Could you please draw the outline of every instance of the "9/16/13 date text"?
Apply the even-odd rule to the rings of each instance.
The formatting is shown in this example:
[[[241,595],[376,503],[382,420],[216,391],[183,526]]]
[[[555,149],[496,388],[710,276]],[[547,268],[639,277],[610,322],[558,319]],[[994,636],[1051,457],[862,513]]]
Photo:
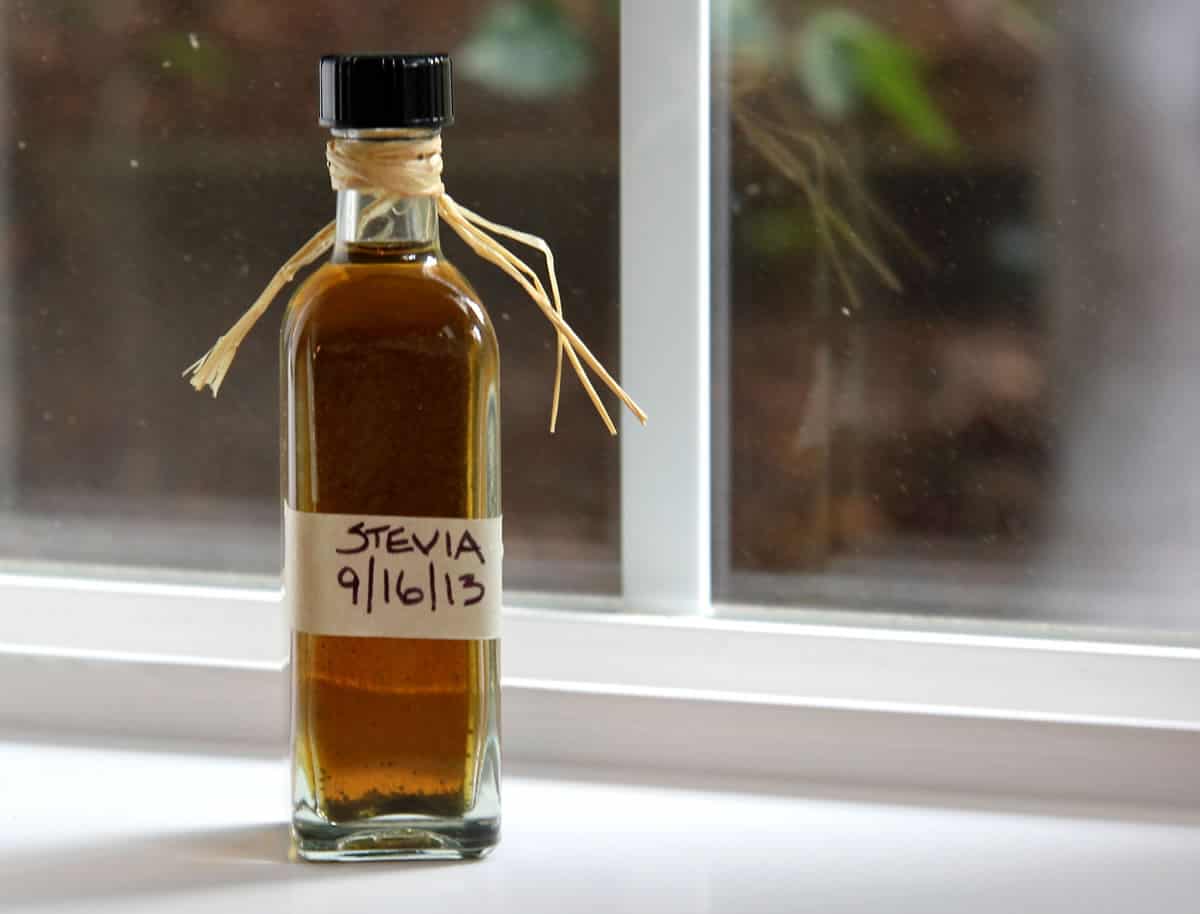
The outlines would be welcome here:
[[[380,524],[372,526],[359,522],[347,527],[344,544],[337,547],[336,552],[342,556],[359,556],[358,561],[341,565],[337,573],[337,584],[347,592],[353,607],[364,607],[369,615],[379,605],[399,604],[408,607],[421,607],[435,613],[439,606],[472,606],[482,601],[487,593],[485,585],[469,570],[470,566],[482,566],[488,562],[483,549],[468,530],[455,531],[440,529],[421,535],[401,525]],[[386,557],[410,554],[401,567],[391,567]],[[415,569],[411,553],[430,557]],[[362,567],[361,557],[367,554],[366,568]]]

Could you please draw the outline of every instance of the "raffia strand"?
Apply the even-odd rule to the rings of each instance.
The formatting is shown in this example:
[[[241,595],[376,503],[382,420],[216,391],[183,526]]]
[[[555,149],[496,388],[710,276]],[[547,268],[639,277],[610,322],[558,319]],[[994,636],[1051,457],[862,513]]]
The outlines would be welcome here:
[[[588,374],[589,368],[622,402],[643,425],[647,420],[646,414],[609,373],[565,320],[552,249],[543,238],[491,221],[461,205],[447,194],[441,180],[442,164],[440,136],[397,143],[330,140],[325,155],[335,190],[361,190],[380,195],[359,216],[364,223],[388,210],[398,198],[423,195],[436,197],[439,216],[478,256],[494,264],[517,282],[554,328],[557,339],[556,365],[550,423],[551,432],[555,431],[560,403],[564,354],[610,434],[618,431]],[[298,272],[328,251],[334,243],[335,223],[327,224],[284,263],[249,309],[214,345],[207,354],[183,372],[197,391],[208,387],[216,397],[240,344],[280,292]],[[550,289],[549,295],[537,272],[497,239],[497,235],[537,250],[545,257]]]

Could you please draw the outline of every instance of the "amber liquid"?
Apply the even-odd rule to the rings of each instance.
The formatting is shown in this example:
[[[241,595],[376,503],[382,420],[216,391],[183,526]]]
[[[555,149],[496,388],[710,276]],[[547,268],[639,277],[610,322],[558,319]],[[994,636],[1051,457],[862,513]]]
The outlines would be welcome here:
[[[312,512],[476,518],[499,515],[498,416],[498,351],[491,322],[464,278],[432,249],[358,244],[349,247],[310,278],[292,299],[283,330],[284,494],[293,509]],[[296,633],[293,648],[293,737],[298,796],[325,822],[342,823],[392,815],[459,816],[471,809],[482,757],[497,738],[498,642],[339,637]]]

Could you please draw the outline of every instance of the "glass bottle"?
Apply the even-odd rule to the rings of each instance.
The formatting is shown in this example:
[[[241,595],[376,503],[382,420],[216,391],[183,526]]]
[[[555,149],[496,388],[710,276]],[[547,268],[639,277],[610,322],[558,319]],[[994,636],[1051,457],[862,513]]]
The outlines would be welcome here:
[[[500,563],[499,354],[492,322],[468,283],[440,252],[436,198],[429,196],[400,197],[373,219],[363,216],[383,190],[339,190],[334,254],[294,293],[282,329],[282,435],[286,592],[293,609],[292,685],[293,837],[298,856],[315,860],[482,856],[498,841],[500,808],[498,569]],[[322,120],[343,143],[419,143],[452,121],[448,57],[381,55],[322,59]]]

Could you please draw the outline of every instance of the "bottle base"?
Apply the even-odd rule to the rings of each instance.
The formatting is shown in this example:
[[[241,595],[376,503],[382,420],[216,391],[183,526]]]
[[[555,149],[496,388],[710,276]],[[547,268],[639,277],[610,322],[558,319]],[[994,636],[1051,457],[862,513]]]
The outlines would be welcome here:
[[[439,822],[433,823],[387,822],[378,820],[370,823],[318,825],[293,823],[292,832],[294,853],[299,859],[312,862],[333,862],[458,859],[480,859],[492,851],[499,841],[499,822]]]

